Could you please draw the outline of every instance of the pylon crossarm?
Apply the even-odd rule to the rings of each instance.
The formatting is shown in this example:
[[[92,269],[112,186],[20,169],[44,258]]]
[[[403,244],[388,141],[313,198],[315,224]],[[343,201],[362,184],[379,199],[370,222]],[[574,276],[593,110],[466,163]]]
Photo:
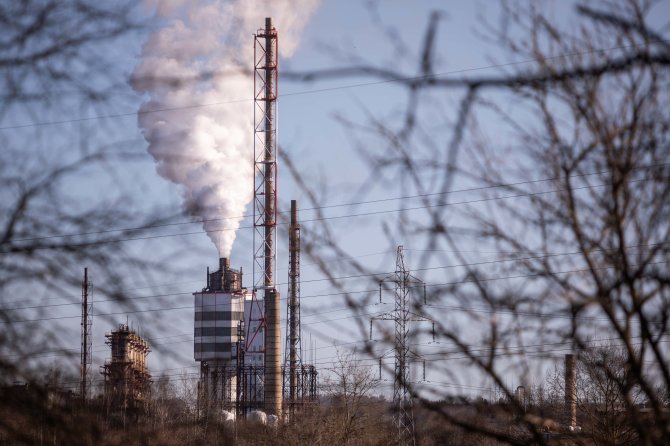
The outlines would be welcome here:
[[[422,322],[434,322],[434,320],[425,316],[417,314],[411,311],[407,311],[408,316],[412,316],[407,320]]]
[[[383,313],[385,314],[375,316],[370,319],[372,320],[395,320],[396,318],[395,314],[391,313]]]
[[[406,276],[405,281],[409,284],[424,284],[423,280],[420,279],[410,274],[406,274]]]
[[[397,276],[397,272],[393,272],[388,274],[378,281],[381,283],[395,282]]]

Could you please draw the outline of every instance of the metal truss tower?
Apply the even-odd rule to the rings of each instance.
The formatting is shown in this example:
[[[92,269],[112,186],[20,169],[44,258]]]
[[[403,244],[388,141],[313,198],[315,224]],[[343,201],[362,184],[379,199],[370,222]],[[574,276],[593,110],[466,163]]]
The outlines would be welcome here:
[[[415,441],[412,396],[409,388],[411,384],[410,373],[410,366],[411,358],[414,354],[410,352],[410,322],[432,321],[411,311],[411,289],[421,288],[425,294],[425,285],[423,281],[411,275],[405,265],[403,249],[402,245],[397,247],[396,268],[395,273],[387,277],[380,282],[380,301],[383,282],[393,283],[395,288],[395,306],[393,312],[380,315],[372,318],[370,332],[372,337],[372,320],[391,320],[395,322],[394,333],[394,355],[395,359],[393,405],[394,411],[393,423],[397,431],[397,445],[414,445]]]
[[[275,414],[281,417],[282,406],[280,354],[280,298],[274,283],[274,269],[276,260],[275,243],[275,230],[277,218],[277,168],[276,155],[277,77],[278,62],[277,33],[271,18],[265,18],[265,29],[258,30],[254,38],[254,204],[254,295],[262,289],[264,293],[264,313],[261,324],[265,327],[265,359],[264,388],[265,410],[270,414]]]
[[[88,269],[84,267],[84,275],[82,283],[81,332],[81,353],[80,376],[80,396],[83,403],[86,403],[91,385],[91,379],[90,370],[91,366],[92,344],[91,332],[92,326],[92,311],[91,284],[88,277]]]

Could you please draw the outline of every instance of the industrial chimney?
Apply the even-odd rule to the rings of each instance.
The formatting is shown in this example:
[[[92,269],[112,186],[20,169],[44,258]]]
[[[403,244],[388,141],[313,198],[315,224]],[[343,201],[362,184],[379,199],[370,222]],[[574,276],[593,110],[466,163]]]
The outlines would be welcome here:
[[[282,403],[280,353],[280,297],[274,283],[275,249],[275,230],[277,218],[276,157],[276,141],[277,73],[277,32],[273,25],[271,18],[265,18],[265,29],[261,29],[255,34],[254,117],[254,245],[254,296],[257,291],[263,290],[265,333],[264,379],[264,405],[267,413],[281,417]],[[257,269],[262,274],[257,278]]]
[[[300,351],[300,293],[299,289],[300,279],[300,226],[298,222],[298,209],[296,200],[291,200],[291,213],[289,231],[289,275],[288,310],[288,328],[289,334],[288,338],[289,368],[289,393],[290,409],[293,410],[297,399],[297,369]]]
[[[577,399],[576,376],[576,360],[574,354],[565,354],[565,403],[565,423],[570,431],[575,431],[577,424]]]

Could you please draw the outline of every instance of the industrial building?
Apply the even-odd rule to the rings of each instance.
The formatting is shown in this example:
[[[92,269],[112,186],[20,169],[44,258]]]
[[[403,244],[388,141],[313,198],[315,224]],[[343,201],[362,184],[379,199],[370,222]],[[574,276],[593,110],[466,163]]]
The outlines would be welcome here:
[[[200,363],[200,376],[198,396],[199,407],[204,415],[212,406],[232,410],[239,408],[262,408],[262,397],[263,393],[262,380],[257,378],[258,372],[262,375],[264,355],[264,329],[262,325],[262,301],[256,301],[248,290],[242,286],[243,271],[230,268],[230,260],[222,257],[219,261],[219,269],[213,272],[207,271],[207,286],[194,294],[194,359]]]
[[[254,83],[254,239],[252,289],[244,287],[242,269],[232,269],[229,257],[220,257],[217,270],[211,272],[207,267],[206,284],[202,289],[193,293],[194,325],[193,358],[200,365],[198,388],[198,413],[202,418],[225,410],[245,413],[256,408],[281,418],[285,408],[291,413],[303,404],[316,401],[317,369],[302,362],[300,329],[300,227],[297,217],[297,203],[292,200],[289,242],[289,283],[287,307],[286,357],[281,362],[280,295],[275,283],[277,204],[277,186],[276,136],[278,61],[277,32],[271,19],[267,18],[264,26],[255,34]],[[150,377],[146,364],[149,344],[126,326],[106,335],[113,357],[102,367],[105,378],[105,397],[110,408],[140,409],[149,393]],[[88,280],[85,272],[82,294],[82,395],[87,393],[87,365],[90,361],[90,304],[88,300]]]
[[[299,239],[300,229],[297,219],[297,203],[292,201],[290,237],[289,296],[287,308],[288,323],[285,365],[281,365],[280,295],[275,283],[277,204],[277,127],[278,35],[271,18],[266,18],[265,27],[258,30],[254,37],[254,196],[253,204],[254,242],[252,279],[253,287],[251,292],[242,286],[242,270],[231,270],[229,258],[220,258],[218,271],[207,273],[207,285],[202,291],[194,293],[194,359],[200,363],[200,377],[198,393],[199,412],[205,416],[212,408],[234,410],[239,414],[252,409],[262,409],[281,418],[285,404],[291,413],[300,403],[316,400],[316,368],[302,364],[300,349],[299,262]]]
[[[126,324],[120,324],[116,330],[106,334],[106,344],[111,347],[111,356],[100,369],[104,377],[104,397],[105,405],[110,412],[119,411],[139,413],[144,411],[149,400],[151,381],[151,376],[148,369],[147,358],[150,351],[149,343]]]

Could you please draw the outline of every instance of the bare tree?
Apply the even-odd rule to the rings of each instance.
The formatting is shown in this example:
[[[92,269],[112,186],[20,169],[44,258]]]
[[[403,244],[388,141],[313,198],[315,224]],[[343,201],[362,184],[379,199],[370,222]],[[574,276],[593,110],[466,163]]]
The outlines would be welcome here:
[[[3,441],[26,443],[43,441],[73,443],[97,442],[93,419],[74,420],[66,410],[46,406],[46,394],[38,379],[45,360],[58,357],[57,368],[66,369],[65,375],[78,372],[79,352],[61,333],[66,326],[79,328],[79,320],[61,317],[65,308],[78,308],[83,268],[88,267],[95,279],[96,300],[122,302],[129,312],[137,307],[127,299],[131,281],[152,276],[155,266],[123,245],[124,240],[141,238],[153,225],[167,222],[166,211],[156,207],[148,208],[134,199],[136,192],[127,177],[143,154],[128,148],[132,144],[119,135],[118,120],[104,119],[104,115],[117,113],[131,95],[125,77],[116,67],[125,41],[144,27],[134,2],[30,0],[0,4],[0,144],[0,295],[3,303],[0,309],[0,381],[4,392],[18,392],[10,385],[15,379],[30,383],[22,399],[2,399],[3,413],[0,429]],[[71,380],[60,384],[67,389],[78,388]],[[25,429],[25,423],[39,425],[39,429]],[[53,297],[64,299],[51,306]],[[41,432],[53,438],[37,437]]]
[[[589,443],[600,445],[618,445],[637,444],[638,440],[635,428],[627,414],[626,403],[620,389],[629,378],[629,371],[626,366],[626,355],[622,349],[606,345],[596,345],[585,351],[577,358],[576,377],[577,432],[586,432]],[[542,415],[545,419],[560,420],[566,418],[565,387],[565,368],[556,366],[552,373],[547,375],[544,385],[547,390],[545,397],[546,403]],[[640,396],[638,389],[634,389],[630,396],[637,406],[643,407],[644,403]]]
[[[378,386],[378,381],[372,369],[359,364],[351,352],[338,351],[337,358],[334,362],[329,376],[325,378],[322,390],[326,414],[324,418],[331,432],[329,437],[340,444],[363,443],[364,432],[378,432],[374,425],[384,420],[372,419],[385,413],[371,415],[372,403],[371,393]]]
[[[436,334],[443,348],[431,350],[432,368],[458,381],[468,372],[488,377],[505,394],[511,414],[523,415],[523,409],[506,383],[506,376],[528,376],[533,362],[558,359],[566,350],[588,357],[603,341],[622,351],[622,362],[596,361],[589,370],[602,376],[618,377],[623,365],[625,374],[615,381],[620,409],[629,419],[632,438],[643,444],[666,444],[670,440],[667,402],[658,397],[657,389],[670,387],[667,343],[670,302],[668,246],[670,213],[668,79],[670,72],[670,47],[664,31],[648,24],[656,2],[630,0],[621,2],[579,3],[570,25],[557,25],[536,3],[504,2],[500,25],[485,24],[486,33],[511,59],[500,74],[488,76],[436,75],[438,14],[430,18],[416,73],[403,73],[366,64],[294,77],[305,80],[342,76],[368,76],[408,88],[404,114],[400,120],[370,114],[367,124],[340,119],[369,163],[370,178],[361,191],[398,184],[397,221],[382,226],[391,244],[401,243],[423,251],[418,271],[443,270],[443,279],[430,284],[427,304],[416,305],[415,314],[436,318]],[[459,418],[416,389],[412,389],[425,405],[460,427],[514,444],[545,443],[540,426],[523,417],[516,429]],[[331,229],[324,228],[304,234],[313,258],[346,257]],[[444,137],[426,127],[434,116],[449,116],[450,108],[428,95],[444,89],[462,96],[448,124],[451,131]],[[370,301],[351,298],[347,301],[363,320]],[[349,271],[376,277],[374,273],[350,258]],[[496,253],[495,259],[471,255],[474,250]],[[638,397],[648,402],[648,409],[639,410]],[[293,170],[301,185],[308,182]],[[313,206],[319,206],[319,198],[312,194]]]
[[[619,348],[605,347],[600,347],[586,351],[580,359],[578,368],[579,382],[577,395],[578,399],[578,408],[581,415],[584,428],[592,434],[592,438],[595,444],[612,445],[618,445],[637,444],[638,438],[635,429],[628,416],[627,405],[624,395],[620,390],[630,378],[630,371],[626,365],[626,353]],[[628,396],[634,404],[641,404],[638,389],[633,389]]]

